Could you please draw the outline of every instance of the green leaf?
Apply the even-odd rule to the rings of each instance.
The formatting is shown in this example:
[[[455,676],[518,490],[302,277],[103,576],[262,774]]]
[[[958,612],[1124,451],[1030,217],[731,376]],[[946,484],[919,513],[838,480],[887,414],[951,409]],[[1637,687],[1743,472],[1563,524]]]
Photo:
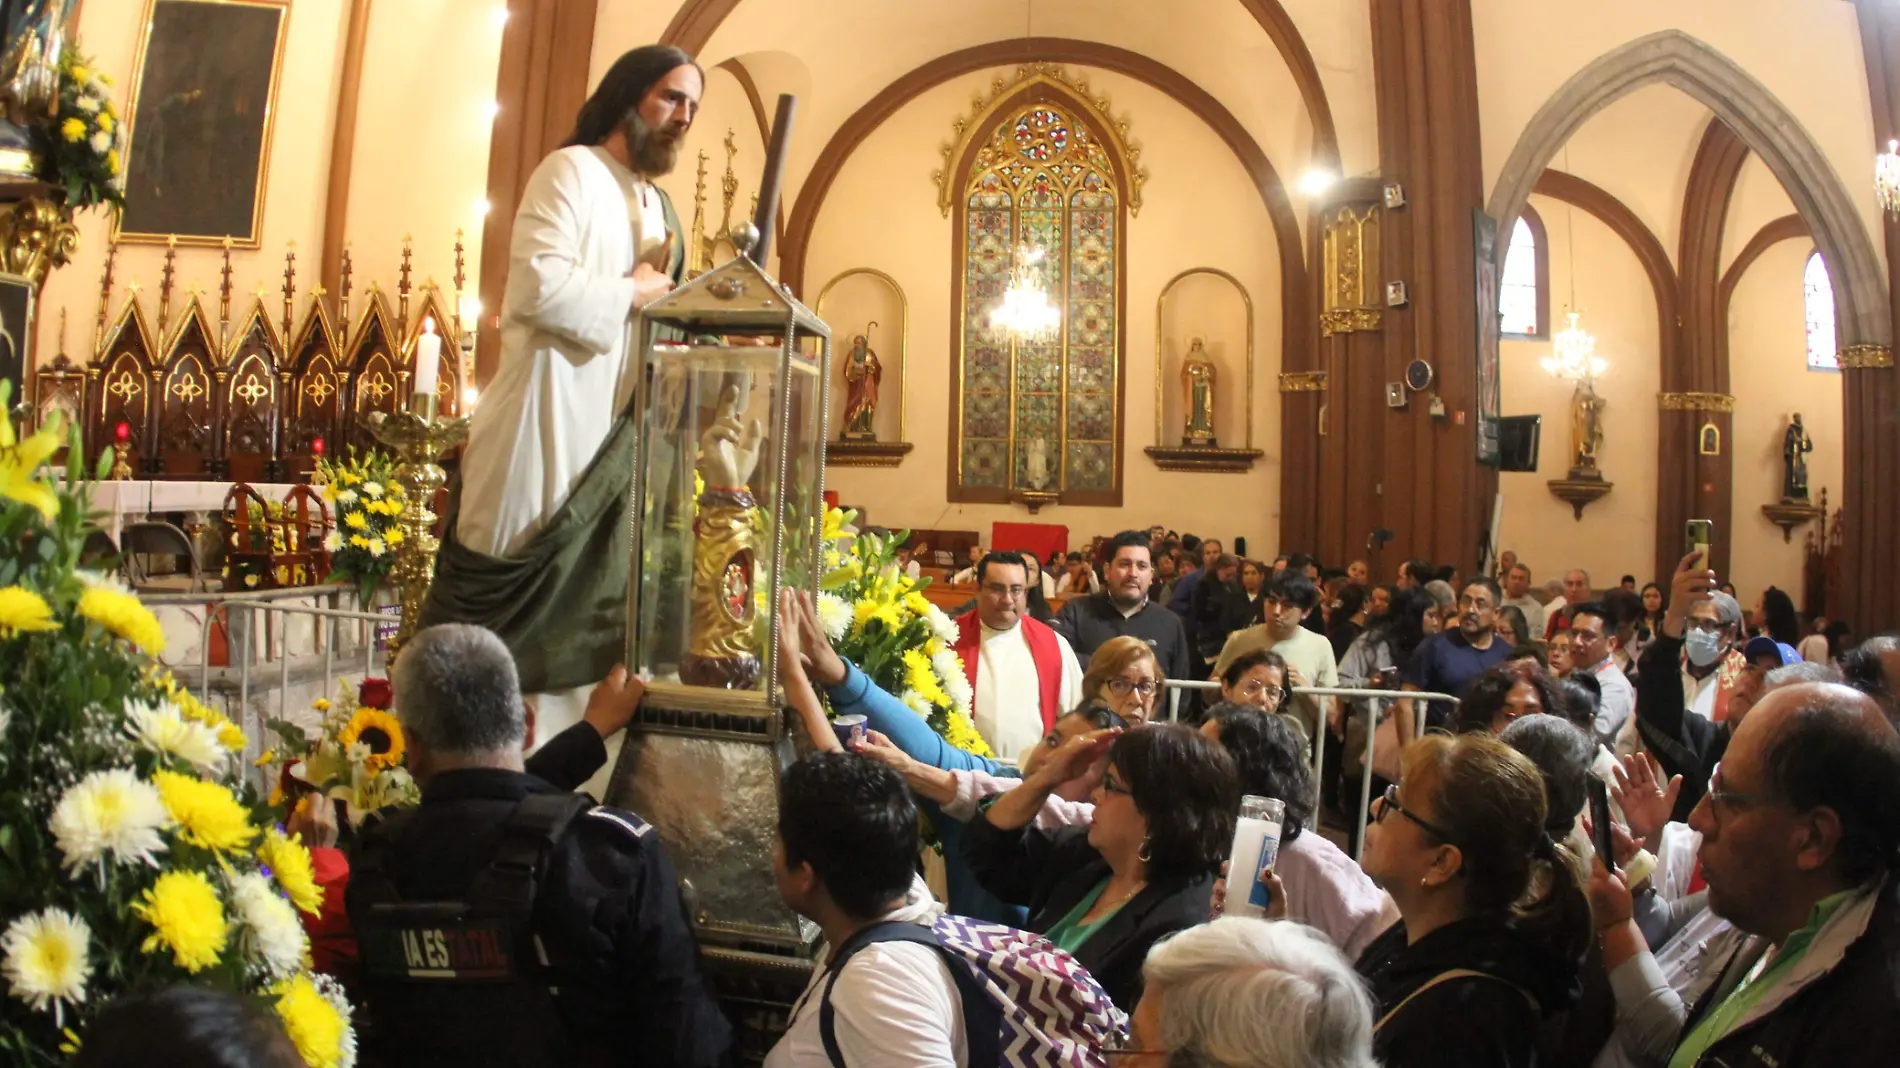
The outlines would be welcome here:
[[[108,480],[110,476],[115,454],[113,448],[107,447],[101,454],[95,468],[95,481],[103,482]]]

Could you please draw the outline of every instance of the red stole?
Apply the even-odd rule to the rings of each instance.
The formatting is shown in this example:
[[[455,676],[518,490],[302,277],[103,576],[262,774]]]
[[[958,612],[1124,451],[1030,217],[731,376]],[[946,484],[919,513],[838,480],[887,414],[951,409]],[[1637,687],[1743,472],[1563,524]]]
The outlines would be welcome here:
[[[1065,710],[1059,707],[1062,666],[1057,634],[1045,624],[1025,615],[1019,624],[1036,668],[1038,679],[1039,704],[1045,731],[1052,729],[1056,720]],[[981,623],[975,610],[956,618],[959,636],[951,648],[961,657],[971,691],[975,694],[981,641]]]

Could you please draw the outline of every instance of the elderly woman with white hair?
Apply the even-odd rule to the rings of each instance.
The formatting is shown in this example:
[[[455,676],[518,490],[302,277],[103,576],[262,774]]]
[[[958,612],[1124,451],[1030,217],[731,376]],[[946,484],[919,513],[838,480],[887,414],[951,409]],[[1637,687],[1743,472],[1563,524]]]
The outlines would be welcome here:
[[[1377,1068],[1372,1054],[1373,1000],[1347,960],[1320,932],[1296,923],[1228,917],[1188,930],[1154,946],[1144,963],[1145,990],[1133,1016],[1130,1040],[1113,1063],[1133,1068]]]

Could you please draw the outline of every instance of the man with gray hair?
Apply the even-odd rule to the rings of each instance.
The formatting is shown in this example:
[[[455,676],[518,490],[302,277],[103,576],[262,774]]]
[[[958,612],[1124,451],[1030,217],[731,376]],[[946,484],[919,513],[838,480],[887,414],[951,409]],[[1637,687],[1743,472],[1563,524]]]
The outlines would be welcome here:
[[[1144,992],[1132,1018],[1128,1056],[1114,1063],[1169,1068],[1372,1068],[1373,1002],[1352,966],[1322,934],[1301,924],[1225,916],[1154,945],[1144,962]]]
[[[1716,589],[1716,577],[1696,552],[1684,557],[1673,577],[1665,619],[1639,661],[1635,722],[1640,739],[1669,775],[1682,775],[1684,782],[1672,819],[1683,823],[1702,796],[1732,732],[1762,692],[1766,669],[1752,668],[1742,650],[1747,641],[1741,609],[1735,598]]]
[[[458,1068],[467,1064],[672,1066],[706,1068],[724,1063],[731,1041],[730,1028],[700,973],[697,948],[680,901],[674,870],[651,827],[631,812],[609,809],[534,774],[546,759],[523,760],[535,715],[524,703],[513,658],[499,637],[475,625],[446,624],[423,629],[404,648],[391,680],[422,801],[417,808],[365,827],[352,850],[346,904],[361,953],[366,1010],[365,1052],[385,1063],[426,1068]],[[604,762],[600,736],[630,721],[643,690],[619,667],[590,694],[586,720],[543,747],[583,748],[569,736],[592,732],[595,755]]]

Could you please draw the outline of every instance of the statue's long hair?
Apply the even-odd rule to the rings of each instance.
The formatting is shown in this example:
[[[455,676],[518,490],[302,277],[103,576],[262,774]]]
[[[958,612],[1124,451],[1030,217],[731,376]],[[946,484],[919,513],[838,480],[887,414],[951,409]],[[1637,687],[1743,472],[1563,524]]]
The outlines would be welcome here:
[[[700,70],[692,57],[680,49],[666,45],[649,45],[632,49],[621,56],[603,77],[594,92],[582,106],[578,114],[574,130],[564,142],[562,147],[589,146],[601,144],[626,122],[627,116],[635,111],[654,84],[681,65]]]

